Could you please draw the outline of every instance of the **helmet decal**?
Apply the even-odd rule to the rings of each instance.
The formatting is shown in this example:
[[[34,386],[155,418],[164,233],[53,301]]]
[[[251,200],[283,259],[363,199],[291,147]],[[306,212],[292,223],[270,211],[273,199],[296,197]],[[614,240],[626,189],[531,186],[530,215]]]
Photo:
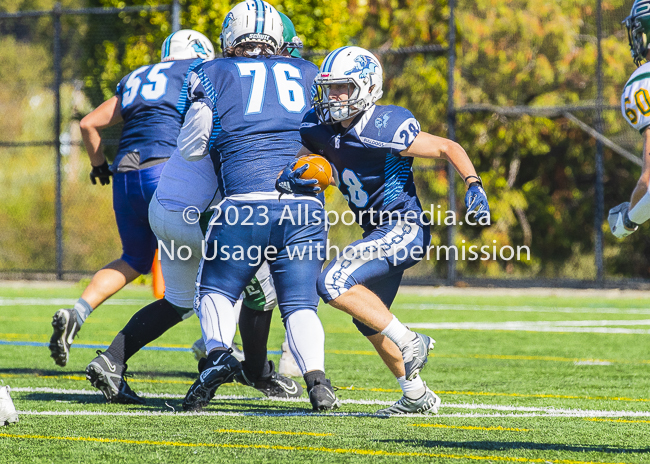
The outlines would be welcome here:
[[[254,0],[255,4],[256,12],[256,24],[255,33],[262,33],[264,29],[265,15],[264,7],[263,3],[259,0]]]
[[[354,68],[344,72],[345,75],[349,75],[353,73],[360,72],[359,78],[363,79],[367,77],[369,73],[374,73],[378,65],[373,59],[365,55],[361,55],[356,57],[354,61],[356,64]]]
[[[232,12],[229,12],[224,20],[222,27],[222,29],[224,29],[228,27],[231,21],[233,21],[235,18]]]

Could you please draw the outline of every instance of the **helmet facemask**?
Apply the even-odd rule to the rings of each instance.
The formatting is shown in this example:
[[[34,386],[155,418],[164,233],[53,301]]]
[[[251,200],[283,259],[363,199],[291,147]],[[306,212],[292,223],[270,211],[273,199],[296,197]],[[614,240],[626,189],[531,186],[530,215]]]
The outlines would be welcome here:
[[[359,96],[360,92],[360,88],[353,79],[349,78],[335,79],[330,79],[324,80],[320,78],[316,78],[314,84],[316,88],[316,95],[314,99],[314,107],[320,120],[325,124],[333,124],[353,117],[365,109],[366,103],[364,99]],[[330,99],[331,86],[347,86],[347,91],[348,99],[342,101]]]
[[[622,23],[626,25],[631,54],[636,65],[640,66],[642,62],[646,60],[646,56],[648,52],[648,32],[650,32],[650,1],[640,1],[635,3],[630,14]]]

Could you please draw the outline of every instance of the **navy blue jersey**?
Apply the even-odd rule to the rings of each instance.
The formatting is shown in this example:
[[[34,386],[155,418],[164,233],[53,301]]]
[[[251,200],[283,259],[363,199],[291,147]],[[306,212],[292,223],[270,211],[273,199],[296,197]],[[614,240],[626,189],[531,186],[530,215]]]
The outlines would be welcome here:
[[[420,125],[411,112],[400,106],[377,106],[357,117],[346,130],[340,124],[326,125],[320,123],[314,109],[307,113],[301,125],[300,133],[303,145],[312,152],[324,156],[331,162],[338,172],[340,190],[348,202],[350,209],[355,213],[358,223],[367,231],[384,221],[396,217],[381,212],[399,212],[415,211],[418,224],[421,207],[416,195],[412,169],[413,158],[400,156],[400,152],[408,148],[420,131]],[[415,219],[412,214],[407,218]]]
[[[184,83],[187,72],[201,63],[201,59],[170,61],[141,67],[124,77],[117,86],[116,94],[121,100],[120,112],[124,122],[118,150],[113,166],[118,166],[121,159],[129,152],[139,151],[141,163],[152,158],[165,158],[170,157],[177,145],[177,140],[182,124],[182,118],[189,106],[186,88]]]
[[[189,73],[189,96],[192,101],[205,103],[212,111],[213,121],[209,142],[209,152],[220,181],[223,196],[256,192],[274,192],[277,175],[294,157],[301,146],[299,128],[303,117],[310,107],[312,82],[319,69],[315,65],[303,59],[278,56],[265,57],[261,56],[256,58],[238,57],[217,59],[205,63]]]

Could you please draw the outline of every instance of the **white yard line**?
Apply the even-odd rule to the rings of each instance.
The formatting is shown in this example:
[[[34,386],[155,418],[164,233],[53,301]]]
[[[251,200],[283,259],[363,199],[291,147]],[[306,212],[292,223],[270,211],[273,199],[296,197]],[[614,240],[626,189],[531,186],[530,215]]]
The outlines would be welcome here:
[[[590,320],[588,321],[515,321],[493,322],[442,322],[434,323],[412,322],[404,322],[404,324],[411,328],[446,330],[510,331],[551,332],[590,333],[617,334],[650,334],[650,329],[635,329],[615,327],[607,327],[620,325],[631,326],[650,326],[650,320]]]
[[[390,309],[399,310],[424,310],[447,311],[464,311],[487,312],[514,312],[537,313],[558,313],[581,314],[650,314],[650,308],[627,308],[605,307],[566,307],[544,306],[519,306],[485,305],[449,304],[393,304]]]
[[[0,298],[0,306],[50,306],[73,307],[77,300],[70,298],[38,298],[16,297],[14,298]],[[115,306],[126,305],[142,305],[150,302],[154,300],[154,298],[147,299],[143,298],[121,299],[118,298],[114,299],[110,299],[101,304],[106,305],[111,305]]]
[[[533,417],[650,417],[650,411],[627,411],[576,409],[572,408],[536,407],[467,403],[447,403],[443,401],[441,409],[487,410],[509,412],[510,414],[497,413],[487,414],[472,413],[456,414],[448,414],[440,417],[506,417],[510,416]],[[160,411],[156,412],[140,411],[117,412],[87,411],[64,412],[52,411],[27,411],[23,414],[40,415],[68,415],[72,414],[89,415],[165,415],[172,414],[172,411]],[[101,392],[86,390],[61,389],[42,387],[18,387],[12,388],[12,392],[23,393],[48,393],[64,395],[80,395],[101,396]],[[249,397],[233,395],[218,395],[214,397],[214,401],[226,401],[230,400],[264,402],[304,403],[310,402],[307,398],[279,398]],[[342,404],[361,405],[374,405],[378,406],[391,405],[395,401],[374,400],[342,399]],[[184,395],[142,393],[141,396],[147,398],[170,399],[182,399]],[[239,416],[256,415],[252,413],[217,412],[215,413],[203,413],[209,415],[234,415]],[[280,413],[277,415],[296,415],[295,411],[288,413]],[[175,414],[192,415],[196,413],[179,413]],[[362,413],[346,413],[346,415],[353,415]],[[271,413],[258,415],[276,415]],[[516,412],[525,414],[512,414]]]

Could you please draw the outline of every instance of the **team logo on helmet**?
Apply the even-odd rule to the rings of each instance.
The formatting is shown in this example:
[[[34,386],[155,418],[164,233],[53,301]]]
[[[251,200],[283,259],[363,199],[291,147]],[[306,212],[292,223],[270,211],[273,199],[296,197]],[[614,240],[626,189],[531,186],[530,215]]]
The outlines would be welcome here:
[[[369,73],[374,73],[378,66],[378,65],[373,59],[368,56],[364,55],[359,55],[354,60],[356,64],[354,68],[350,70],[344,72],[345,75],[349,75],[358,72],[360,73],[359,78],[363,79],[368,76]]]
[[[390,113],[393,111],[390,111],[376,118],[375,122],[375,126],[378,130],[378,135],[381,135],[381,130],[387,127],[388,121],[390,117]]]
[[[229,12],[225,18],[222,27],[223,29],[227,28],[229,26],[230,22],[234,20],[235,18],[233,13],[231,12]]]
[[[197,54],[202,55],[200,54],[208,55],[208,54],[204,47],[200,42],[198,39],[197,39],[193,41],[191,45],[193,49]]]

